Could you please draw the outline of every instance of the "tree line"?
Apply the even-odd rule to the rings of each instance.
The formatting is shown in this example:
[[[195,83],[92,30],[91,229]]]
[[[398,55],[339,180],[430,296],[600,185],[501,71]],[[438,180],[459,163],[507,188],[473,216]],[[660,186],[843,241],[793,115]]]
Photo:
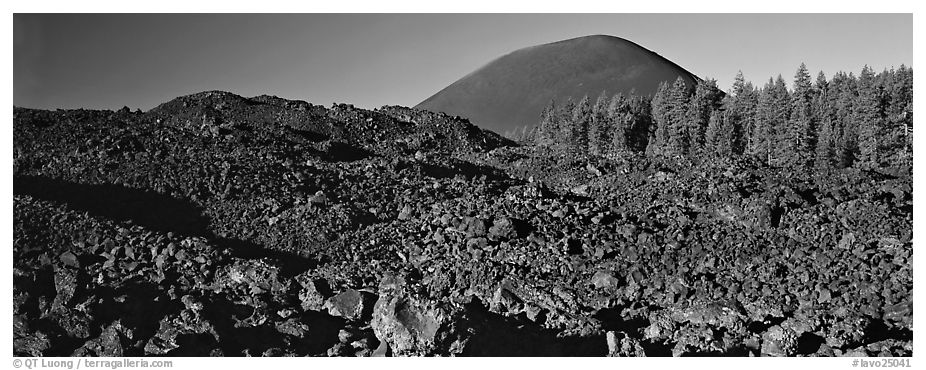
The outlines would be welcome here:
[[[553,100],[544,110],[536,127],[523,129],[516,139],[573,155],[619,156],[629,152],[642,152],[648,155],[675,155],[709,157],[749,156],[769,166],[799,169],[861,167],[869,168],[912,164],[912,68],[904,66],[876,73],[866,65],[859,74],[839,72],[829,81],[821,71],[813,82],[805,65],[801,64],[796,73],[790,90],[782,77],[771,78],[760,88],[745,80],[742,72],[738,73],[731,89],[727,93],[721,92],[714,79],[700,80],[692,87],[680,77],[672,83],[661,82],[653,97],[619,93],[610,97],[603,93],[592,102],[587,95],[577,102],[570,99],[559,105]]]

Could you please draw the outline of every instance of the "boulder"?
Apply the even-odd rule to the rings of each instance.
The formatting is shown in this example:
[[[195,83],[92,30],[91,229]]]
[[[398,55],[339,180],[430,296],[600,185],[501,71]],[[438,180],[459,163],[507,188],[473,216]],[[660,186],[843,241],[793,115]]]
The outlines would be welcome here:
[[[408,220],[411,216],[413,210],[412,210],[411,206],[407,205],[405,205],[400,211],[398,215],[398,219],[401,220]]]
[[[468,217],[465,221],[467,226],[466,231],[467,237],[482,237],[486,235],[487,229],[485,221],[479,218],[473,217]]]
[[[445,303],[415,294],[415,289],[405,282],[405,278],[392,275],[388,275],[381,281],[379,290],[380,298],[375,304],[371,326],[377,338],[385,344],[374,352],[374,356],[387,353],[386,348],[395,356],[456,355],[461,354],[468,340],[467,331],[458,329],[454,319],[459,311]]]
[[[60,261],[66,265],[72,267],[76,268],[80,268],[80,264],[76,255],[70,251],[66,251],[59,256]]]
[[[590,284],[597,289],[610,289],[619,287],[621,281],[611,273],[604,271],[597,271],[590,280]]]
[[[332,316],[336,316],[351,320],[366,320],[371,317],[374,305],[377,299],[372,293],[359,291],[353,289],[349,289],[330,298],[325,302],[324,307]]]
[[[608,351],[608,357],[646,357],[644,350],[639,340],[630,337],[624,332],[607,331],[606,336]]]
[[[515,238],[517,237],[517,232],[513,224],[512,220],[506,217],[502,217],[495,220],[492,227],[489,228],[489,237],[496,240],[505,240]]]
[[[523,300],[510,290],[500,285],[496,290],[493,296],[492,305],[491,305],[494,311],[502,313],[517,314],[525,310],[525,305]]]
[[[54,310],[64,310],[69,307],[77,289],[77,273],[73,270],[65,268],[55,268],[54,282],[56,293],[52,306]]]
[[[883,319],[887,321],[900,323],[904,326],[908,327],[912,327],[913,313],[913,309],[912,302],[908,301],[884,307]]]
[[[280,278],[280,267],[264,261],[258,260],[238,260],[220,270],[216,277],[214,287],[217,291],[233,289],[241,289],[250,294],[260,294],[270,292],[274,294],[282,293],[287,291],[289,287],[289,282]]]
[[[797,353],[798,335],[792,330],[784,328],[778,324],[769,328],[762,336],[761,352],[763,356],[781,357],[792,356]]]
[[[298,296],[303,310],[319,311],[323,310],[328,297],[331,296],[330,288],[325,280],[298,277],[297,280],[302,287]]]

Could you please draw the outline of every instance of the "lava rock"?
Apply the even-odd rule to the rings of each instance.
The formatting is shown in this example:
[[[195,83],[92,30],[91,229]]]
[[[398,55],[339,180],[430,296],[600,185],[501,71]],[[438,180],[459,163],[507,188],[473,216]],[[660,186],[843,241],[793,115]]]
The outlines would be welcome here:
[[[488,229],[489,237],[495,240],[506,240],[515,238],[518,236],[512,220],[506,217],[502,217],[494,221],[493,226]]]
[[[793,331],[776,325],[767,329],[762,336],[762,342],[761,353],[765,356],[779,357],[788,356],[792,356],[797,353],[798,335]]]
[[[597,271],[593,276],[590,281],[590,283],[594,288],[599,289],[614,289],[618,288],[620,284],[620,280],[611,273],[603,271]]]
[[[900,323],[906,327],[912,327],[913,311],[913,307],[912,302],[902,302],[894,305],[886,306],[884,309],[883,320]]]
[[[52,304],[53,309],[61,311],[66,311],[75,295],[77,288],[77,272],[67,268],[55,268],[54,282],[55,288],[57,293]]]
[[[243,289],[250,294],[259,294],[271,292],[277,294],[286,292],[289,288],[289,282],[280,278],[280,267],[261,260],[238,260],[233,263],[223,268],[217,275],[215,285],[216,289]]]
[[[146,343],[144,347],[145,355],[197,355],[202,356],[212,354],[217,347],[220,337],[212,324],[204,320],[197,320],[189,321],[185,318],[171,315],[163,317],[156,332]],[[186,342],[192,339],[193,343]]]
[[[324,307],[330,315],[342,317],[349,320],[367,320],[371,317],[377,297],[371,293],[357,290],[349,289],[330,298],[325,302]]]
[[[371,326],[377,338],[387,345],[395,356],[415,356],[441,354],[451,355],[462,353],[468,338],[459,336],[467,333],[463,330],[457,330],[452,309],[441,303],[418,295],[407,285],[404,278],[393,275],[388,275],[381,281],[379,291],[380,297],[375,306]],[[378,349],[377,353],[383,352]]]
[[[284,321],[278,322],[274,324],[276,329],[279,333],[292,336],[298,338],[304,338],[310,333],[309,326],[303,323],[297,318],[291,318]]]
[[[517,314],[521,312],[525,309],[525,305],[522,299],[521,299],[514,293],[510,290],[500,285],[496,290],[492,300],[491,305],[494,311],[509,314]]]
[[[322,311],[329,296],[331,296],[331,291],[329,285],[324,280],[307,278],[298,280],[302,288],[299,293],[298,297],[301,303],[302,310],[310,311]]]
[[[413,210],[411,206],[407,205],[405,205],[400,211],[398,215],[398,219],[401,220],[407,220],[411,218]]]
[[[606,334],[606,338],[608,349],[608,357],[647,357],[641,344],[638,340],[628,336],[625,332],[620,332],[608,331]]]
[[[131,330],[123,326],[119,319],[108,326],[103,331],[98,338],[87,342],[80,348],[75,351],[71,356],[79,356],[83,357],[88,356],[115,357],[120,357],[124,356],[125,347],[130,344],[127,340],[123,339],[124,334],[130,340],[133,336]]]
[[[76,255],[73,252],[67,251],[60,255],[60,259],[65,265],[76,268],[80,268],[80,264]]]
[[[324,206],[328,204],[328,198],[325,194],[325,193],[321,191],[318,191],[308,199],[309,203],[318,206]]]
[[[474,217],[470,217],[465,220],[466,228],[466,234],[468,238],[482,237],[486,235],[487,229],[485,221],[482,219]]]

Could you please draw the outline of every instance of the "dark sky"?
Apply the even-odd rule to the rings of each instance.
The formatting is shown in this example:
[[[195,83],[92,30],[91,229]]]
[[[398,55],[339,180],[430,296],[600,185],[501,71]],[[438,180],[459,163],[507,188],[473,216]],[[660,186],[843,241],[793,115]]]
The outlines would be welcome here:
[[[865,63],[877,70],[912,64],[913,17],[909,14],[519,14],[221,14],[211,15],[155,14],[72,14],[68,15],[14,14],[14,105],[35,108],[139,108],[146,110],[178,96],[206,90],[224,90],[245,96],[267,94],[319,104],[350,103],[369,109],[388,104],[412,106],[461,77],[505,53],[524,47],[592,34],[607,34],[622,37],[656,52],[702,77],[716,78],[723,89],[728,89],[738,69],[758,84],[781,73],[789,82],[803,60],[814,75],[821,69],[829,75],[838,70],[858,72]]]

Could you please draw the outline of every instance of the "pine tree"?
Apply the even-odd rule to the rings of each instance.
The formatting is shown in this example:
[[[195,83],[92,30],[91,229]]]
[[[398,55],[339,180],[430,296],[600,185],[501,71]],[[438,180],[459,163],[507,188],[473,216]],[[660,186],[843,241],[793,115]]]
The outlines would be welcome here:
[[[629,150],[644,151],[646,147],[650,132],[654,129],[650,103],[650,99],[643,96],[635,95],[631,94],[629,101],[629,110],[632,118],[630,126],[624,132],[624,139]]]
[[[574,107],[572,118],[571,136],[572,140],[570,142],[571,152],[576,155],[584,155],[588,153],[588,131],[589,125],[593,118],[591,103],[587,95]]]
[[[755,128],[755,118],[758,101],[758,92],[752,84],[745,81],[742,71],[738,71],[732,87],[730,91],[731,101],[727,103],[727,107],[724,113],[725,125],[733,129],[730,145],[731,152],[737,154],[742,154],[747,152],[752,146],[751,142]]]
[[[795,167],[806,169],[813,158],[814,138],[816,134],[811,112],[812,88],[810,77],[805,65],[802,63],[795,74],[794,89],[791,95],[790,104],[791,109],[787,126],[783,136],[784,163]]]
[[[752,133],[752,137],[749,141],[752,146],[747,150],[750,154],[763,161],[767,165],[771,165],[773,154],[773,146],[777,125],[776,114],[777,92],[774,81],[770,78],[764,87],[760,91],[757,109],[756,121]]]
[[[836,74],[831,82],[832,89],[836,96],[834,129],[836,166],[840,168],[844,168],[852,165],[856,161],[858,150],[858,137],[854,111],[857,98],[857,80],[851,73],[847,75],[841,72]]]
[[[566,103],[557,112],[558,134],[556,140],[557,144],[556,147],[561,150],[569,151],[575,139],[573,136],[575,123],[573,117],[576,106],[576,104],[572,97],[568,97]]]
[[[537,141],[537,136],[538,126],[534,125],[529,127],[525,127],[525,130],[522,136],[522,142],[529,144],[535,144]]]
[[[738,94],[734,96],[735,103],[733,104],[736,110],[736,122],[732,125],[735,129],[732,147],[734,153],[739,154],[746,153],[747,147],[751,147],[751,142],[755,129],[759,92],[750,82],[746,82],[740,90]]]
[[[736,73],[733,85],[731,91],[731,95],[735,96],[739,96],[743,94],[746,88],[746,84],[744,76],[741,70]]]
[[[705,133],[705,143],[704,150],[707,156],[714,156],[723,155],[727,150],[728,143],[724,143],[722,131],[723,127],[723,115],[722,110],[712,110]]]
[[[592,155],[602,155],[606,154],[608,139],[607,134],[610,124],[608,114],[608,104],[609,100],[603,90],[595,102],[592,110],[593,116],[588,129],[588,152]]]
[[[555,144],[559,129],[558,128],[558,124],[556,120],[557,116],[555,103],[552,99],[548,106],[541,112],[536,144],[542,146],[550,147]]]
[[[859,90],[855,112],[855,120],[858,128],[859,140],[859,158],[863,165],[869,167],[879,166],[882,155],[880,145],[882,138],[884,125],[881,89],[876,84],[871,70],[866,64],[859,77],[858,92]]]
[[[686,116],[688,111],[689,99],[689,88],[680,75],[673,84],[670,92],[669,111],[669,117],[667,130],[668,134],[668,151],[674,154],[686,154],[690,145],[689,129],[686,123]]]
[[[888,120],[890,127],[891,139],[889,143],[891,147],[891,151],[895,154],[903,165],[912,166],[912,101],[913,97],[912,92],[913,79],[912,70],[902,64],[897,70],[892,72],[889,105],[887,109]]]
[[[661,82],[656,91],[651,102],[652,115],[654,127],[654,130],[650,133],[646,151],[648,155],[659,154],[663,152],[668,142],[668,138],[669,134],[668,129],[670,117],[670,86],[665,82]]]
[[[621,93],[617,93],[612,98],[609,103],[607,110],[608,121],[611,123],[608,135],[611,141],[608,143],[609,151],[610,155],[619,155],[627,150],[626,134],[627,130],[626,122],[623,111],[626,103],[625,96]]]
[[[791,107],[790,102],[790,95],[785,82],[781,75],[778,75],[774,83],[772,96],[774,100],[772,103],[772,109],[773,118],[769,140],[772,156],[770,160],[770,164],[776,166],[781,166],[787,164],[788,153],[787,146],[781,145],[787,138],[786,126],[789,120]]]
[[[712,111],[718,108],[722,94],[717,87],[714,79],[705,80],[699,81],[691,98],[685,121],[687,124],[687,136],[689,140],[689,154],[700,153],[704,148],[705,134]]]
[[[790,96],[783,78],[779,75],[776,80],[770,79],[759,93],[758,96],[755,117],[755,122],[751,131],[751,137],[748,141],[751,146],[746,150],[749,154],[769,165],[779,165],[783,153],[779,146],[782,134],[781,133],[788,119],[790,111]]]
[[[771,133],[772,120],[773,84],[772,78],[759,91],[759,96],[756,114],[756,121],[749,133],[747,154],[759,159],[768,164],[769,152],[769,147],[768,140]]]
[[[827,169],[833,167],[835,156],[835,144],[836,140],[834,136],[834,113],[832,107],[830,95],[830,87],[822,70],[818,75],[814,88],[812,107],[813,120],[817,123],[817,137],[814,158],[814,164],[817,169]]]

